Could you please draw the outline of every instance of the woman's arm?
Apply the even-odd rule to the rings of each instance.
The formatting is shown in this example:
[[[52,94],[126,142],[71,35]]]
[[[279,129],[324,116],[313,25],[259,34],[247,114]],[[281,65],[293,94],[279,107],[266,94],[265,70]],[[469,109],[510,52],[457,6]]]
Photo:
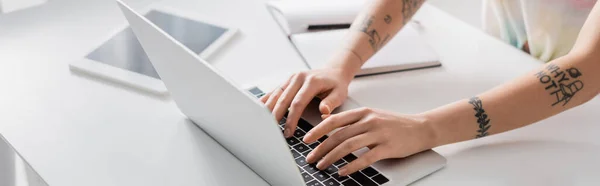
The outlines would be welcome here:
[[[437,137],[436,146],[447,144],[506,131],[521,127],[549,117],[584,103],[598,95],[600,91],[600,3],[597,3],[588,17],[571,52],[565,56],[554,60],[542,68],[529,73],[517,79],[470,99],[457,102],[425,113],[425,117],[430,118],[435,133]]]
[[[556,59],[540,69],[472,98],[456,102],[424,113],[424,117],[428,119],[434,132],[436,146],[482,137],[518,128],[544,119],[584,103],[596,96],[600,89],[600,57],[572,53],[566,56]]]
[[[378,160],[389,158],[400,158],[441,145],[483,137],[521,127],[554,115],[584,103],[598,95],[600,91],[600,3],[597,3],[585,23],[574,47],[568,55],[552,61],[543,67],[505,84],[472,98],[463,100],[417,115],[405,115],[374,109],[364,108],[352,110],[330,116],[306,134],[303,140],[307,143],[312,143],[324,135],[339,127],[344,127],[332,135],[309,154],[307,158],[308,163],[318,162],[316,167],[323,169],[348,154],[364,147],[369,147],[369,151],[339,170],[339,175],[347,175],[358,170],[362,169]]]
[[[302,113],[308,104],[314,97],[318,97],[322,99],[319,108],[320,112],[324,115],[328,115],[336,108],[341,105],[346,98],[349,84],[364,62],[368,59],[398,32],[401,28],[410,18],[421,5],[424,0],[373,0],[368,7],[364,9],[353,24],[341,48],[333,57],[325,68],[311,70],[294,74],[279,87],[263,96],[261,100],[272,112],[275,117],[278,121],[282,119],[286,112],[289,112],[286,122],[284,133],[285,137],[290,137],[295,131],[298,121]]]
[[[340,57],[347,60],[332,60],[327,67],[341,67],[348,69],[349,75],[353,76],[359,71],[361,66],[390,40],[394,37],[394,36],[410,19],[421,6],[425,0],[375,0],[370,2],[368,6],[359,14],[353,23],[348,34],[345,39],[340,51],[334,56]]]

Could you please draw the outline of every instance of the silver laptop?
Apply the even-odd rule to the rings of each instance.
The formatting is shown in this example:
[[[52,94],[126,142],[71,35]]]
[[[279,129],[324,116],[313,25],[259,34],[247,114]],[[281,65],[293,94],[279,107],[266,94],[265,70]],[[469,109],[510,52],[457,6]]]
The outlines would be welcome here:
[[[341,177],[336,174],[337,169],[357,157],[352,154],[348,155],[326,170],[320,171],[305,162],[305,156],[316,144],[304,144],[300,140],[306,131],[310,130],[313,126],[302,119],[294,138],[285,139],[282,134],[281,125],[261,102],[250,92],[242,89],[191,51],[164,32],[141,15],[133,10],[122,2],[117,0],[119,5],[138,39],[153,65],[179,108],[185,115],[271,185],[278,186],[309,186],[360,185],[366,186],[375,185],[406,185],[436,171],[445,165],[445,159],[431,150],[403,159],[381,161],[366,169],[347,177]],[[260,91],[254,90],[253,93],[260,95]]]

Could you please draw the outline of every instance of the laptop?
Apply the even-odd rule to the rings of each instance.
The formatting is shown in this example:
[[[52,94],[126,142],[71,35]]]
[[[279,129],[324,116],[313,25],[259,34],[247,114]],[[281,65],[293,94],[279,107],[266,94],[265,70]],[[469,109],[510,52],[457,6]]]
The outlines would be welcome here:
[[[321,171],[306,163],[304,157],[316,144],[302,144],[302,136],[314,126],[304,120],[300,121],[299,128],[292,138],[284,139],[280,122],[276,121],[270,111],[256,98],[261,95],[261,91],[254,90],[250,92],[241,88],[191,51],[121,1],[117,0],[120,7],[139,41],[181,112],[217,141],[258,175],[271,185],[278,186],[328,186],[343,185],[348,186],[361,185],[365,186],[386,185],[406,185],[436,171],[444,166],[446,161],[443,157],[431,150],[403,159],[381,161],[366,169],[346,177],[339,177],[336,172],[339,167],[356,158],[360,153],[355,155],[351,154],[345,157],[326,170]],[[326,136],[320,140],[326,140]]]

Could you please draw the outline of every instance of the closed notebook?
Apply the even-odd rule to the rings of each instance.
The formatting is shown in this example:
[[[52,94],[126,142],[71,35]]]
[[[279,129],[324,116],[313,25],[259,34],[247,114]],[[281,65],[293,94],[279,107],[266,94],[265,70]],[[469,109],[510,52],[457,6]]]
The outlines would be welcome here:
[[[361,76],[400,71],[440,66],[441,64],[437,55],[427,43],[423,39],[413,25],[408,24],[376,54],[365,63],[357,76]],[[290,38],[311,69],[321,68],[325,65],[335,52],[339,50],[344,38],[349,29],[338,29],[325,31],[299,33],[291,35]]]

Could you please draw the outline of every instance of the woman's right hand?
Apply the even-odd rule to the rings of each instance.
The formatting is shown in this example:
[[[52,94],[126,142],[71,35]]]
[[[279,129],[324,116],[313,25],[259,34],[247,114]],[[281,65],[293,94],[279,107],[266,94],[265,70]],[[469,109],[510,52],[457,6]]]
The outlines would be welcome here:
[[[318,97],[322,100],[319,106],[320,112],[324,115],[329,115],[333,110],[341,105],[347,97],[348,88],[349,84],[354,76],[354,73],[343,68],[337,68],[331,67],[329,68],[319,69],[300,72],[293,75],[281,86],[270,92],[260,99],[272,112],[278,121],[282,119],[285,114],[289,110],[284,131],[284,137],[291,137],[295,130],[302,113],[309,103],[314,97]]]

